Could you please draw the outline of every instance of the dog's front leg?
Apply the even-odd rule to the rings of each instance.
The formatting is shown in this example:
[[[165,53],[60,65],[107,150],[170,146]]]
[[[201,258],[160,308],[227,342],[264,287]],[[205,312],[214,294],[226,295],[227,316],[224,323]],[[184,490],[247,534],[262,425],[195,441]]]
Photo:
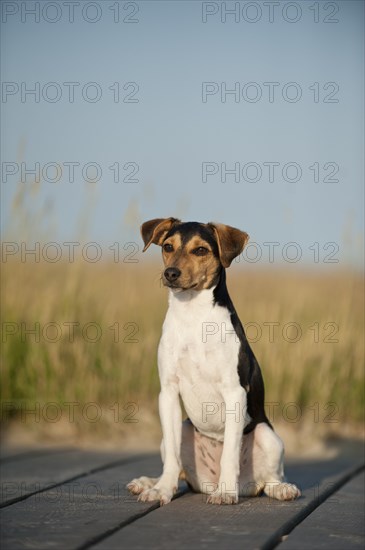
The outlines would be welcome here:
[[[179,476],[181,469],[180,446],[181,448],[182,417],[177,383],[173,382],[169,382],[161,385],[161,390],[159,396],[159,410],[163,435],[163,460],[164,462],[162,475],[154,487],[141,493],[139,499],[145,501],[160,500],[161,506],[171,501],[173,495],[177,489]]]
[[[223,393],[224,401],[222,409],[222,419],[225,423],[224,442],[220,465],[220,475],[218,485],[215,491],[210,494],[207,499],[207,503],[218,504],[234,504],[238,503],[239,495],[239,471],[241,443],[245,424],[247,404],[246,392],[242,387],[232,390],[228,390]]]

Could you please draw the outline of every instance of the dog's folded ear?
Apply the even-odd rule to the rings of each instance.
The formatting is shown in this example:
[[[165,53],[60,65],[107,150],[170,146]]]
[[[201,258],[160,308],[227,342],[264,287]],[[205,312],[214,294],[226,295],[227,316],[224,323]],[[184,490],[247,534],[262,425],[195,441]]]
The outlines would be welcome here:
[[[180,222],[180,220],[172,217],[168,218],[161,218],[149,220],[142,224],[141,229],[141,234],[145,245],[143,251],[146,251],[150,244],[154,244],[161,245],[166,234],[171,228],[175,224]]]
[[[215,223],[209,223],[208,225],[214,232],[217,242],[220,260],[224,268],[229,267],[233,259],[241,253],[249,239],[249,235],[245,232],[227,225]]]

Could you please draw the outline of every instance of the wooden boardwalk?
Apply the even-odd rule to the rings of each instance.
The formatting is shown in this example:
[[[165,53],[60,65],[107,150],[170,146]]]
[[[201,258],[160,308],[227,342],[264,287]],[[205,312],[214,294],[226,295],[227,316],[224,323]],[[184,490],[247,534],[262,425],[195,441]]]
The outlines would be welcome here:
[[[32,549],[84,549],[167,549],[271,549],[280,546],[285,550],[326,549],[343,550],[364,548],[364,468],[362,451],[357,447],[355,451],[345,453],[335,459],[323,461],[288,461],[286,467],[287,478],[294,481],[302,490],[303,496],[295,502],[278,502],[265,497],[241,499],[237,506],[214,506],[205,504],[203,495],[193,494],[183,485],[173,502],[161,508],[158,503],[140,503],[126,491],[125,484],[137,475],[158,475],[161,465],[158,455],[123,454],[84,451],[72,449],[43,449],[13,454],[3,453],[1,460],[1,550]]]

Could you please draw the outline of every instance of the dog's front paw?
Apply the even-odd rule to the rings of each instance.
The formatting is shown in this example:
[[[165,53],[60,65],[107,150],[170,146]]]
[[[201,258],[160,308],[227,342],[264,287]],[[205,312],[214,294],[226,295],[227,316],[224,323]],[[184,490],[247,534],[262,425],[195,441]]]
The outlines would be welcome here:
[[[158,481],[158,478],[150,478],[145,476],[141,476],[143,477],[136,478],[129,482],[126,487],[131,494],[138,495],[142,493],[142,492],[155,486],[155,485]]]
[[[173,496],[176,491],[176,487],[168,488],[165,486],[161,486],[155,485],[153,488],[147,489],[140,493],[138,500],[144,502],[156,501],[160,501],[160,505],[162,506],[169,503]]]
[[[214,492],[208,495],[206,502],[209,504],[216,504],[220,505],[225,504],[237,504],[239,501],[239,495],[237,490],[232,490],[230,491],[223,488],[223,490],[218,489]]]

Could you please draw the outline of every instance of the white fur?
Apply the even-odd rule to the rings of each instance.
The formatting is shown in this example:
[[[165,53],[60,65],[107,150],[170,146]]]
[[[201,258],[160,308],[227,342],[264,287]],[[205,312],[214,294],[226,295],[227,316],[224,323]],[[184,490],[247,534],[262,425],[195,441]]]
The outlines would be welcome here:
[[[247,411],[246,391],[240,384],[238,372],[238,358],[240,343],[232,325],[228,309],[214,303],[213,289],[201,290],[169,291],[169,305],[158,350],[158,364],[161,387],[159,398],[159,409],[163,434],[161,449],[164,464],[162,476],[158,479],[142,477],[132,480],[128,487],[132,493],[138,494],[141,501],[160,500],[161,505],[169,502],[177,488],[179,475],[183,466],[181,458],[182,418],[179,400],[180,394],[190,420],[202,435],[222,443],[219,480],[213,490],[207,490],[213,484],[206,481],[205,475],[198,472],[189,480],[194,489],[208,494],[207,502],[217,504],[238,502],[238,496],[253,496],[263,491],[270,496],[282,500],[291,500],[301,494],[296,486],[284,483],[283,464],[283,445],[279,437],[265,424],[260,424],[244,439],[242,448],[242,436],[244,428],[250,421]],[[245,447],[247,447],[248,465],[244,468],[239,462]],[[188,456],[185,466],[191,464],[191,472],[195,469],[193,456]]]
[[[177,486],[181,465],[180,451],[181,439],[181,413],[179,399],[180,394],[190,419],[202,434],[224,442],[221,464],[220,486],[238,498],[237,484],[238,480],[240,448],[243,430],[249,419],[246,414],[246,392],[240,385],[237,366],[240,345],[231,322],[229,311],[224,307],[214,304],[213,289],[198,291],[169,291],[169,307],[163,327],[163,331],[158,351],[158,361],[161,390],[159,398],[159,408],[163,433],[164,466],[162,475],[153,489],[147,489],[141,496],[142,501],[158,497],[163,503],[168,502]],[[214,334],[205,334],[207,323]]]
[[[238,356],[240,344],[234,331],[227,308],[213,304],[213,290],[209,289],[200,291],[170,292],[169,307],[163,327],[163,332],[158,351],[159,374],[162,386],[176,384],[188,415],[194,425],[202,434],[223,441],[225,434],[225,427],[222,418],[238,420],[239,413],[228,414],[228,411],[236,411],[238,402],[243,412],[243,397],[238,374]],[[224,414],[222,404],[227,404],[227,414]],[[217,330],[215,334],[206,334],[207,330]]]

